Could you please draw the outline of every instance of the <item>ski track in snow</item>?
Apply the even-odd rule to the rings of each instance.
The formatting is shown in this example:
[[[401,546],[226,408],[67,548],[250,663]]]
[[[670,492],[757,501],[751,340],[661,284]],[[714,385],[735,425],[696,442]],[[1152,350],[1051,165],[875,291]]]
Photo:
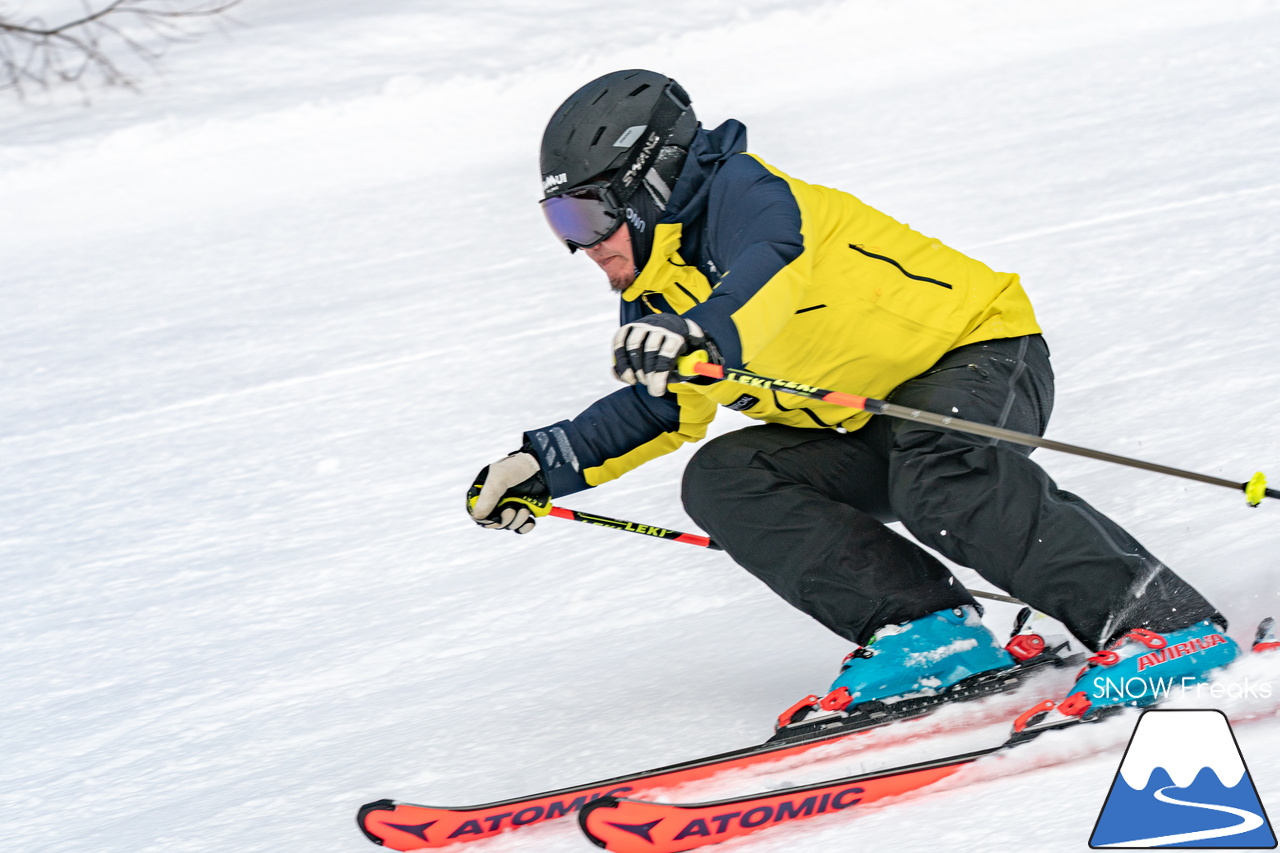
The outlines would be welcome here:
[[[537,210],[537,142],[549,112],[578,85],[614,67],[656,67],[682,80],[706,124],[737,116],[751,128],[752,150],[801,179],[838,186],[991,265],[1021,272],[1051,344],[1060,385],[1050,437],[1243,481],[1258,469],[1280,481],[1280,259],[1279,4],[1270,0],[1211,5],[1190,0],[743,2],[608,8],[578,0],[539,4],[245,0],[230,29],[169,50],[165,75],[135,93],[58,91],[0,105],[0,295],[3,299],[0,548],[5,593],[0,632],[0,850],[113,853],[373,850],[353,825],[358,805],[382,797],[437,803],[483,802],[739,747],[764,737],[779,710],[828,683],[847,645],[789,609],[722,556],[548,520],[529,538],[480,532],[461,515],[463,491],[478,468],[516,446],[521,431],[570,416],[613,387],[606,361],[617,306],[595,272],[554,245]],[[1115,728],[1044,740],[918,795],[753,836],[723,849],[1083,851],[1128,736]],[[1277,504],[1250,510],[1231,492],[1041,451],[1037,457],[1065,487],[1098,504],[1219,603],[1239,640],[1280,605]],[[685,450],[564,505],[666,526],[691,527],[677,496]],[[760,777],[730,778],[679,795],[702,799],[1000,738],[991,726]],[[1236,728],[1264,805],[1280,804],[1280,721],[1265,718]],[[572,851],[587,845],[564,821],[483,842],[477,851]],[[1280,671],[1258,660],[1247,675],[1280,691]],[[1004,632],[1015,608],[992,604],[987,621]],[[712,434],[748,423],[726,411]]]

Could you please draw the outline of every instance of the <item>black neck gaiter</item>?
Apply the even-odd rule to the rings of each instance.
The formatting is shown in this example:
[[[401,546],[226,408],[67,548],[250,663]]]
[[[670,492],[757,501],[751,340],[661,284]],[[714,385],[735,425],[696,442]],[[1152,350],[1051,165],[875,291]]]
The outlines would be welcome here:
[[[654,229],[661,216],[661,212],[648,192],[644,188],[636,192],[626,205],[624,210],[627,220],[626,226],[630,234],[633,255],[637,271],[643,270],[652,252]]]

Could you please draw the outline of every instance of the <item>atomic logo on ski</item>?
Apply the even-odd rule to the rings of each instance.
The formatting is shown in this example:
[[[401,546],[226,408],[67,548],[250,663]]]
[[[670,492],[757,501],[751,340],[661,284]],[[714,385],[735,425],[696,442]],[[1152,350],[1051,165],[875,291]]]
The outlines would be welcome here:
[[[654,841],[650,831],[663,820],[661,818],[642,824],[626,824],[610,822],[609,825],[620,830],[633,834],[651,843]]]
[[[1200,848],[1275,848],[1277,842],[1226,716],[1217,710],[1148,710],[1140,718],[1097,821],[1089,846],[1096,848],[1118,847],[1139,848],[1185,847]]]
[[[388,823],[386,825],[394,829],[411,834],[420,838],[424,841],[428,841],[426,830],[433,826],[438,821],[430,821],[425,823],[417,825],[407,825]]]

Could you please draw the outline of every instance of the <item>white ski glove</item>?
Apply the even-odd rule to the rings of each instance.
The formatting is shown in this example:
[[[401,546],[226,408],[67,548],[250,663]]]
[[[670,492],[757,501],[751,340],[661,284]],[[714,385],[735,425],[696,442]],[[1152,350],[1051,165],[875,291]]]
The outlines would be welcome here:
[[[680,356],[712,346],[700,327],[694,322],[678,315],[662,313],[653,315],[621,327],[614,336],[614,376],[625,384],[644,384],[651,396],[660,397],[666,393],[670,372]]]
[[[550,507],[550,494],[544,482],[538,461],[530,452],[518,451],[495,462],[481,470],[468,492],[468,511],[477,524],[488,529],[509,529],[519,534],[526,534],[535,528],[535,515],[546,514]]]

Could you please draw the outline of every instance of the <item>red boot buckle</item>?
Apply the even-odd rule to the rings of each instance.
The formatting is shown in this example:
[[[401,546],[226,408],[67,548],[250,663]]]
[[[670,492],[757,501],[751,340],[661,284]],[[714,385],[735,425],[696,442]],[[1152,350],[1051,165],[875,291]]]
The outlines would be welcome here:
[[[1105,650],[1096,653],[1087,659],[1087,664],[1094,664],[1109,667],[1114,665],[1119,662],[1120,657],[1116,652],[1109,650]],[[1080,672],[1082,676],[1087,668],[1087,667]]]
[[[1137,628],[1126,633],[1125,638],[1132,638],[1146,645],[1152,649],[1163,649],[1167,644],[1166,638],[1158,634],[1147,629]]]
[[[844,711],[852,702],[852,698],[847,687],[842,686],[832,691],[820,700],[819,706],[822,710],[831,712]]]
[[[790,724],[793,718],[797,714],[802,710],[812,707],[821,700],[817,695],[808,695],[780,714],[777,721],[776,729],[780,729]]]
[[[1017,717],[1013,725],[1013,730],[1020,733],[1024,731],[1030,723],[1032,719],[1041,714],[1050,711],[1055,707],[1055,703],[1051,700],[1045,700],[1027,710]]]
[[[1091,701],[1088,696],[1084,691],[1078,691],[1061,702],[1057,709],[1065,716],[1082,717],[1091,707]]]
[[[1029,633],[1015,636],[1005,645],[1005,650],[1017,660],[1023,662],[1040,655],[1044,651],[1046,644],[1044,638],[1037,634]]]

